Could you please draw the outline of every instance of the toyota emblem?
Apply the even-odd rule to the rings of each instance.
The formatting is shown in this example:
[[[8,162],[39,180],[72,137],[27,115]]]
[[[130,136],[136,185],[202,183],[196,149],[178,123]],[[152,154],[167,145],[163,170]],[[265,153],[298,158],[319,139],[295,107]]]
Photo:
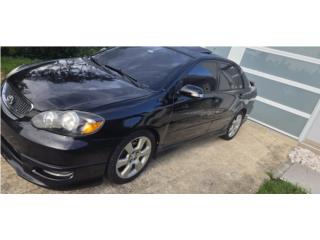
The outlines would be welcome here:
[[[9,105],[12,105],[13,104],[15,99],[14,96],[10,95],[8,96],[7,96],[6,100]]]

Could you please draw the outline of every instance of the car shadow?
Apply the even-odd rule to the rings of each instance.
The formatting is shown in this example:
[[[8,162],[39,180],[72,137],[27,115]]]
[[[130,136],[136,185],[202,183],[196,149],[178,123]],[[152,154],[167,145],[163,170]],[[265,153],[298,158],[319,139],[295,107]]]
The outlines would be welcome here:
[[[185,149],[187,150],[192,148],[196,148],[203,145],[217,141],[219,137],[212,135],[206,135],[204,136],[198,137],[194,139],[190,140],[171,146],[168,148],[163,149],[156,153],[155,157],[151,160],[146,169],[146,171],[155,168],[160,164],[164,162],[173,160],[169,156]],[[133,184],[135,180],[131,183],[129,183],[122,185],[115,184],[109,181],[106,176],[102,179],[96,180],[89,182],[76,186],[70,186],[66,188],[53,189],[55,190],[65,192],[74,191],[76,192],[87,189],[90,189],[94,187],[104,188],[108,187],[117,188],[121,188],[129,184]],[[137,178],[143,178],[143,173]]]
[[[218,136],[212,135],[206,135],[204,136],[198,137],[194,139],[183,142],[160,151],[156,154],[156,158],[152,159],[152,160],[150,163],[161,161],[165,161],[167,160],[166,156],[170,155],[178,151],[180,151],[183,149],[197,148],[198,147],[213,141],[216,141],[220,139]]]

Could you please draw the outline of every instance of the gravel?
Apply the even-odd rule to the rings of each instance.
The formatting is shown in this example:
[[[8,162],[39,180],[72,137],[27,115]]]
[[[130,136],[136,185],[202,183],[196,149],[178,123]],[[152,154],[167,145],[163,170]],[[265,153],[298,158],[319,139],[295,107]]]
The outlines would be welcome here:
[[[295,147],[294,150],[289,153],[289,158],[292,163],[298,163],[302,165],[304,165],[318,172],[320,172],[320,156],[307,149],[300,147]]]

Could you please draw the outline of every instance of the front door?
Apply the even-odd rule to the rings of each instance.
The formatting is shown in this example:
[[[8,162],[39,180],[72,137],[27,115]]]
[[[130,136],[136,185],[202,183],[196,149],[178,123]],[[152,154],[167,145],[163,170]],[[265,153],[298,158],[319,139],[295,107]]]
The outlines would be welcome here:
[[[201,98],[196,98],[182,95],[177,92],[174,101],[173,112],[170,123],[169,125],[165,142],[167,144],[172,144],[197,137],[208,132],[210,126],[215,114],[215,110],[221,103],[222,99],[216,96],[214,92],[217,88],[218,83],[217,78],[217,65],[215,61],[208,60],[196,64],[182,79],[178,84],[179,89],[188,84],[194,85],[203,89],[205,95]]]

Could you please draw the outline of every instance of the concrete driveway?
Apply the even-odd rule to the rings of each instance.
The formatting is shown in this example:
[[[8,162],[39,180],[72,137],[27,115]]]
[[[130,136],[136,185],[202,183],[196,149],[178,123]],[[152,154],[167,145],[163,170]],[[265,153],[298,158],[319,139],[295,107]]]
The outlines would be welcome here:
[[[247,121],[243,126],[236,138],[230,141],[226,141],[219,138],[209,137],[205,137],[200,140],[187,143],[179,147],[163,153],[155,160],[151,162],[145,172],[133,182],[123,185],[115,185],[105,180],[100,185],[88,187],[67,191],[55,191],[36,186],[17,176],[14,170],[1,158],[1,192],[4,193],[255,193],[264,180],[267,178],[266,172],[270,171],[278,167],[283,163],[287,161],[289,152],[293,147],[297,145],[296,141],[290,138],[253,122]]]

